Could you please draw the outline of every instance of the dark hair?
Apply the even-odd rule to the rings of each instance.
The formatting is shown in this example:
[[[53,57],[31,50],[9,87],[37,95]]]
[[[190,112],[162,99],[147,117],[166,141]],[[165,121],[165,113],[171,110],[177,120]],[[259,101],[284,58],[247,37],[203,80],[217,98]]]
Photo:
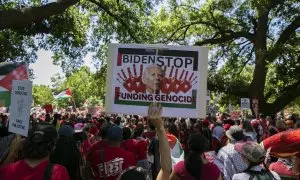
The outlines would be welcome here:
[[[51,117],[49,113],[48,112],[45,116],[45,122],[50,122],[51,121]]]
[[[4,137],[9,135],[8,130],[8,128],[1,124],[0,125],[0,138]]]
[[[99,133],[102,138],[103,139],[107,137],[107,133],[108,129],[112,126],[110,125],[112,124],[106,123],[102,125],[100,131],[100,133]]]
[[[251,122],[248,120],[246,120],[242,122],[242,126],[245,131],[248,132],[255,132],[254,128],[251,126]]]
[[[140,167],[133,167],[129,168],[123,171],[118,178],[118,180],[130,180],[134,179],[143,180],[150,180],[152,179],[149,173],[149,172],[144,169]]]
[[[143,124],[138,124],[134,131],[133,136],[134,140],[135,139],[139,137],[143,134],[144,130],[144,128]]]
[[[155,126],[149,121],[148,125],[149,125],[150,130],[153,130],[151,131],[155,130]]]
[[[115,124],[118,125],[120,125],[121,121],[122,118],[119,116],[115,119]]]
[[[131,133],[131,129],[127,127],[125,127],[121,130],[123,130],[123,140],[127,140],[131,138],[132,134]]]
[[[24,143],[23,154],[25,158],[30,158],[37,159],[45,157],[50,154],[54,147],[55,141],[57,137],[57,132],[54,126],[53,125],[48,123],[43,122],[38,124],[29,131],[29,135],[28,136]]]
[[[63,166],[67,169],[70,179],[75,180],[80,178],[80,161],[81,155],[79,150],[77,147],[76,142],[73,137],[61,137],[57,140],[55,148],[53,152],[50,157],[50,162],[54,164],[59,164]]]
[[[170,134],[174,135],[175,137],[179,138],[179,134],[178,127],[173,123],[172,122],[169,126],[168,130]]]
[[[209,145],[208,141],[204,136],[199,133],[191,136],[188,142],[188,145],[189,151],[186,155],[185,158],[185,162],[184,162],[186,170],[194,177],[197,179],[200,179],[201,175],[201,171],[203,164],[201,157],[200,158],[201,154],[202,154],[209,149]]]
[[[265,115],[261,113],[260,115],[259,113],[259,118],[263,119],[267,117]]]

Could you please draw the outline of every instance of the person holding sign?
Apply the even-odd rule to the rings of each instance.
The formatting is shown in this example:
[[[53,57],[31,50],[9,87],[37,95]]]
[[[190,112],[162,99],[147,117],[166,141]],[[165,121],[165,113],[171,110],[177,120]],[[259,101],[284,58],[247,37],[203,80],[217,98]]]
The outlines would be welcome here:
[[[57,132],[54,126],[50,124],[46,123],[40,123],[33,129],[29,131],[29,135],[24,144],[23,153],[25,159],[16,162],[8,165],[0,169],[0,179],[3,180],[9,179],[13,180],[18,179],[22,179],[35,180],[40,179],[63,180],[69,180],[69,176],[66,168],[60,165],[54,164],[49,163],[49,154],[53,151],[54,147],[57,137]]]

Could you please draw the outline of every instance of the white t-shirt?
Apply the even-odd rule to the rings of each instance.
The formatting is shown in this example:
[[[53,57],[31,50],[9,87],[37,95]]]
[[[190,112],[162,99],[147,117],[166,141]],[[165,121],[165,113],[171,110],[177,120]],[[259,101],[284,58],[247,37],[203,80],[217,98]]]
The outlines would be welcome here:
[[[250,176],[250,174],[244,173],[245,172],[242,173],[234,174],[232,180],[249,180]],[[270,172],[274,175],[273,176],[275,179],[272,180],[281,180],[280,176],[275,172],[273,171]],[[261,171],[262,169],[262,167],[260,166],[254,166],[256,167],[252,167],[251,170],[256,171]]]

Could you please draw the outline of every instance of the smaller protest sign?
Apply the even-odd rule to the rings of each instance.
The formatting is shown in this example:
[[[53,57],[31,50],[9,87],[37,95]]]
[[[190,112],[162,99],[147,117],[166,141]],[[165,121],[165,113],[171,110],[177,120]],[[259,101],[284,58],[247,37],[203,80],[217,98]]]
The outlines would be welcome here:
[[[250,108],[250,99],[248,98],[241,98],[241,110],[249,110]]]
[[[241,114],[241,112],[239,111],[232,111],[231,114],[231,118],[232,120],[236,120],[240,118]]]
[[[9,132],[11,132],[22,135],[23,136],[27,136],[28,134],[30,113],[32,100],[32,82],[27,80],[14,80],[12,84],[11,99],[10,111],[9,126]]]

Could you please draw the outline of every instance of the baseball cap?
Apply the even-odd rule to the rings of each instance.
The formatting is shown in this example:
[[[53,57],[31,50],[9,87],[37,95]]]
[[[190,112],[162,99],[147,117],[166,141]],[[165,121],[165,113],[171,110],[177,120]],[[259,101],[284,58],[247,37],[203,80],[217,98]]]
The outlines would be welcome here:
[[[203,125],[205,126],[209,126],[210,122],[206,119],[202,121]]]
[[[74,135],[74,128],[73,130],[72,126],[68,125],[64,125],[59,129],[58,133],[60,136],[71,137]]]
[[[75,133],[78,133],[83,131],[83,127],[84,127],[83,123],[78,123],[74,125],[74,126]]]
[[[231,126],[230,124],[224,124],[224,127],[225,131],[229,130]]]
[[[234,149],[238,152],[240,153],[251,162],[254,163],[259,163],[264,161],[266,154],[266,152],[263,147],[259,144],[251,141],[248,141],[244,143],[239,143],[235,144]]]
[[[116,126],[113,126],[109,128],[107,132],[107,136],[108,140],[118,141],[122,140],[122,129],[120,127]]]
[[[240,141],[244,139],[243,129],[239,126],[237,125],[233,125],[235,126],[232,126],[229,128],[230,129],[226,131],[226,135],[229,139],[237,141]]]

